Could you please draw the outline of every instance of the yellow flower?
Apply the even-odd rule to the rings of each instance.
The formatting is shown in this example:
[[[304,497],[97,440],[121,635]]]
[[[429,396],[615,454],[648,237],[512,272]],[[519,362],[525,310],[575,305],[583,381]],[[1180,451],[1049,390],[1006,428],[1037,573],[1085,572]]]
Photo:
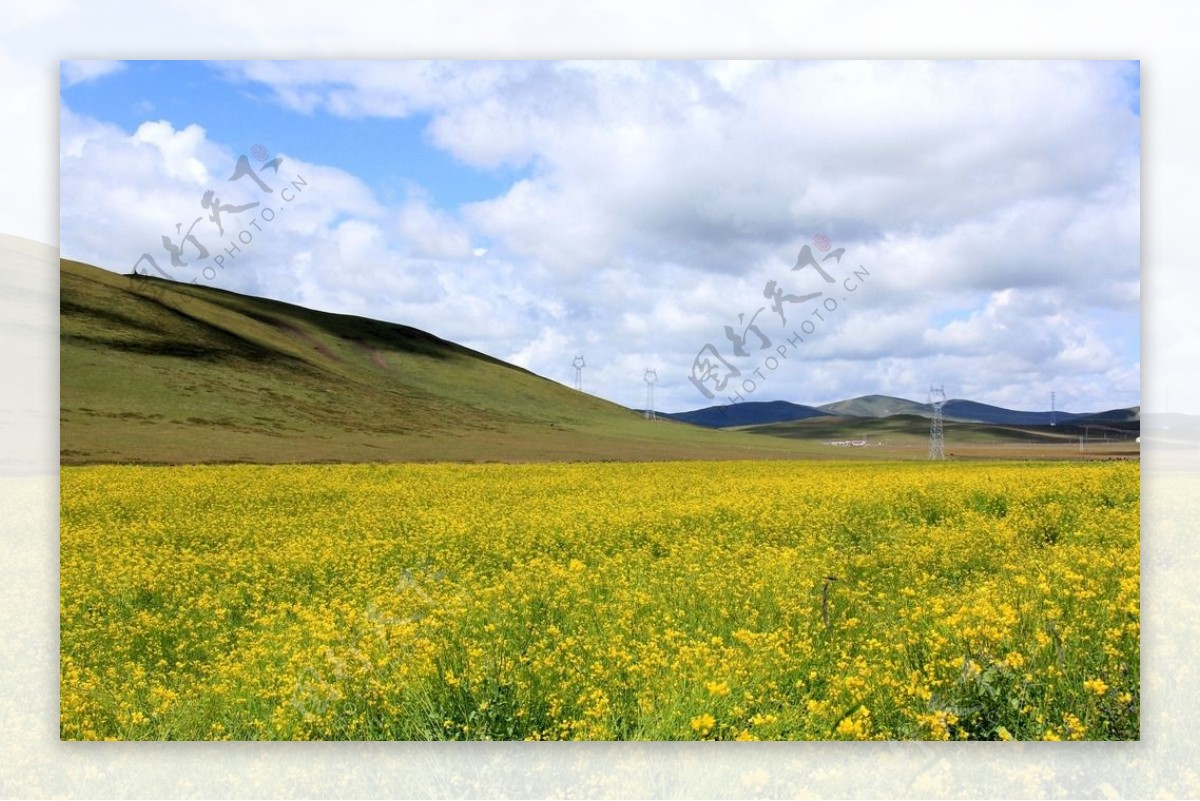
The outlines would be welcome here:
[[[1025,665],[1026,661],[1023,655],[1014,651],[1007,654],[1004,661],[1010,668],[1017,670]]]
[[[857,711],[843,719],[836,728],[836,733],[856,739],[863,740],[868,738],[871,720],[870,713],[865,707],[859,707]]]
[[[861,728],[857,722],[852,717],[845,717],[838,725],[836,730],[838,734],[853,736],[860,732]]]
[[[950,728],[958,723],[957,715],[945,711],[939,710],[932,713],[917,715],[917,721],[928,728],[932,738],[940,740],[950,740]]]
[[[1136,680],[1109,685],[1098,665],[1138,663],[1138,464],[965,464],[931,482],[926,465],[810,463],[797,483],[795,465],[763,462],[675,463],[296,465],[63,467],[60,477],[60,729],[63,740],[173,736],[182,739],[575,738],[722,739],[738,737],[999,739],[1018,734],[937,709],[983,688],[1021,716],[1020,738],[1105,739],[1138,735]],[[445,698],[475,716],[422,714],[420,698]],[[1082,692],[1106,712],[1070,705]],[[697,714],[686,729],[671,710]],[[1040,541],[1043,529],[1059,534],[1057,545]],[[869,696],[876,708],[846,714]]]

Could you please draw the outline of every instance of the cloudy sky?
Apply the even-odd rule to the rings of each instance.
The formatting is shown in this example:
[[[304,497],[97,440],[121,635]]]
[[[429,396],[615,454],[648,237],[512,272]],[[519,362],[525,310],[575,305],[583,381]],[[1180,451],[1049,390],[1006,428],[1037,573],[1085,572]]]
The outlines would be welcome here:
[[[658,369],[658,408],[673,411],[712,405],[740,391],[745,399],[822,403],[876,391],[925,401],[930,384],[945,385],[947,394],[1020,409],[1046,409],[1053,390],[1062,409],[1089,411],[1139,404],[1139,248],[1140,76],[1137,62],[467,62],[64,62],[60,76],[61,255],[127,273],[145,252],[169,276],[318,308],[410,324],[571,385],[573,355],[585,355],[584,389],[627,406],[642,405],[646,367]],[[181,249],[176,267],[162,237]]]

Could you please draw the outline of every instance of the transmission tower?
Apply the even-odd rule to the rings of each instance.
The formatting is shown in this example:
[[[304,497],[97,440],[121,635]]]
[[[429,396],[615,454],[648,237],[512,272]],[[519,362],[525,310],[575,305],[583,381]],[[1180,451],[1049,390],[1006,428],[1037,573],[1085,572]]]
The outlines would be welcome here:
[[[573,364],[575,371],[575,389],[578,391],[582,391],[582,369],[586,366],[583,355],[574,356]]]
[[[929,401],[933,411],[931,422],[929,451],[927,456],[931,460],[941,460],[945,458],[944,451],[943,420],[943,405],[947,402],[943,386],[935,387],[930,386]]]
[[[1053,427],[1056,425],[1055,393],[1052,391],[1050,394],[1051,406],[1051,415],[1050,426]]]
[[[646,400],[644,414],[645,419],[650,420],[656,420],[656,415],[654,409],[654,386],[658,381],[656,370],[652,368],[646,370],[644,376],[644,380],[646,384]]]

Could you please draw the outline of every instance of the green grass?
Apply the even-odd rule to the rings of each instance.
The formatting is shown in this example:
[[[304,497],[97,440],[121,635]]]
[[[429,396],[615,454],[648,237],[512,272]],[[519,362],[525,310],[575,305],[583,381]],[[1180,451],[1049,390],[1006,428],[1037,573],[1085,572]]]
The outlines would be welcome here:
[[[650,424],[632,411],[409,327],[352,316],[325,313],[206,287],[122,276],[65,259],[61,267],[61,461],[65,464],[117,462],[169,463],[236,462],[661,460],[666,459],[787,458],[797,455],[797,444],[738,433],[712,431],[667,421]]]
[[[741,427],[734,430],[766,437],[793,439],[814,456],[823,455],[827,458],[920,458],[928,452],[931,424],[929,418],[915,415],[899,414],[880,418],[858,417],[817,417],[796,421]],[[961,422],[946,420],[943,425],[946,456],[958,458],[1025,458],[1050,459],[1137,458],[1140,449],[1132,434],[1116,431],[1109,442],[1090,441],[1085,449],[1080,450],[1078,439],[1083,430],[1072,426],[1024,426]],[[827,443],[847,440],[866,441],[865,447],[832,446]]]

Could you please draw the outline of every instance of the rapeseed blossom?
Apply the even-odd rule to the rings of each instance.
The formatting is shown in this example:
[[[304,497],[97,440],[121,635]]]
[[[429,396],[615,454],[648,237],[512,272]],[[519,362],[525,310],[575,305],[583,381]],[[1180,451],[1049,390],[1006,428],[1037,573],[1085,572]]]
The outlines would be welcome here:
[[[1135,463],[691,463],[637,464],[204,466],[63,468],[61,475],[60,732],[63,739],[762,739],[1136,739],[1139,716],[1139,475]]]

